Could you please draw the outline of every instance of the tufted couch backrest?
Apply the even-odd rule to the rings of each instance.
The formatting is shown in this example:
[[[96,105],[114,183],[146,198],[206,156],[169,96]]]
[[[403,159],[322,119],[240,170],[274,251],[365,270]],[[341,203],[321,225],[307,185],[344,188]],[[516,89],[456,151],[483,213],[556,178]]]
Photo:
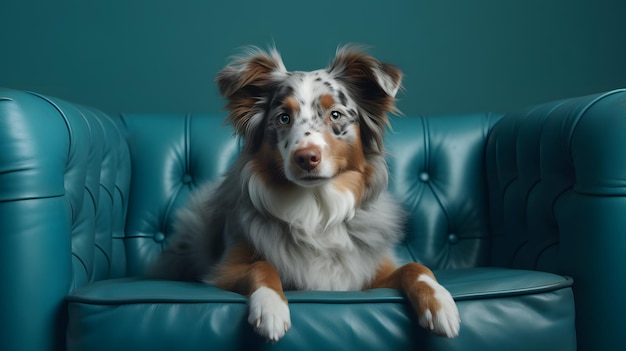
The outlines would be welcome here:
[[[241,146],[231,129],[223,123],[223,115],[183,115],[139,114],[110,116],[96,110],[37,94],[6,90],[3,103],[2,162],[8,168],[0,171],[0,200],[5,214],[14,211],[24,214],[23,205],[31,209],[32,218],[12,217],[3,224],[10,231],[29,234],[17,236],[4,246],[14,248],[4,257],[15,265],[30,264],[32,255],[54,253],[55,257],[41,257],[40,262],[55,262],[40,273],[39,279],[56,278],[48,285],[64,292],[97,280],[141,274],[164,247],[172,229],[173,213],[184,204],[192,190],[205,181],[218,178],[236,158]],[[487,114],[429,117],[397,117],[392,119],[393,130],[388,133],[386,141],[390,174],[389,187],[410,213],[404,242],[396,248],[399,259],[420,261],[436,269],[481,266],[490,262],[490,225],[485,154],[488,135],[500,116]],[[15,252],[21,246],[26,252]]]
[[[626,89],[621,89],[603,93],[551,102],[531,107],[507,114],[493,129],[486,147],[486,161],[491,229],[491,264],[513,268],[539,270],[574,276],[578,286],[593,286],[589,280],[598,280],[592,265],[611,262],[613,267],[623,267],[622,259],[609,258],[610,247],[622,248],[616,237],[624,238],[620,229],[626,225],[623,208],[626,191],[624,153],[626,149],[625,126]],[[588,245],[596,240],[607,242],[594,248]],[[584,294],[578,289],[578,297]]]
[[[486,264],[488,257],[488,236],[489,230],[484,151],[489,130],[500,117],[487,114],[432,117],[406,117],[393,119],[394,130],[387,137],[388,160],[390,171],[390,189],[405,205],[410,214],[404,242],[396,249],[401,261],[422,261],[434,268],[471,267]],[[128,275],[140,274],[164,247],[167,238],[172,232],[171,226],[174,213],[186,200],[193,189],[205,181],[218,178],[238,155],[240,145],[231,128],[224,126],[222,115],[122,115],[118,121],[127,138],[131,156],[132,178],[129,199],[128,217],[124,242],[126,262],[120,259],[114,263],[128,267]]]
[[[577,304],[578,343],[581,349],[598,349],[597,344],[618,345],[623,335],[619,323],[602,323],[623,306],[624,280],[617,279],[620,267],[625,267],[623,230],[626,226],[626,165],[624,161],[626,88],[609,92],[548,103],[502,116],[486,114],[394,118],[386,142],[390,175],[389,187],[410,213],[405,240],[396,248],[400,260],[418,260],[436,269],[490,265],[541,270],[573,276]],[[129,115],[111,116],[90,108],[33,93],[0,88],[0,257],[2,282],[10,282],[0,301],[0,323],[17,326],[7,343],[30,340],[37,344],[63,344],[64,324],[58,322],[64,296],[75,288],[98,280],[139,274],[160,251],[171,233],[172,215],[202,181],[219,177],[235,159],[242,145],[223,124],[221,115]]]
[[[0,191],[0,216],[2,223],[0,250],[3,266],[28,272],[26,276],[16,275],[13,282],[17,286],[24,280],[25,287],[35,282],[45,286],[51,296],[64,296],[67,291],[93,281],[126,274],[118,262],[118,257],[124,257],[125,223],[131,177],[131,155],[120,129],[112,119],[100,111],[36,94],[6,89],[0,89]],[[32,307],[32,314],[46,313],[55,308],[58,301],[51,299],[32,298],[40,304]],[[28,294],[37,294],[30,288],[15,289],[25,295],[14,299],[29,302]]]
[[[423,263],[434,269],[461,268],[481,266],[487,264],[489,259],[489,236],[488,195],[485,168],[485,148],[491,128],[502,116],[489,114],[468,114],[443,116],[415,116],[393,119],[393,130],[387,137],[388,161],[390,176],[390,189],[409,212],[405,241],[397,250],[399,257],[405,261],[411,260]]]
[[[219,178],[227,169],[241,150],[239,140],[233,136],[233,131],[223,125],[224,115],[121,115],[117,121],[122,125],[131,152],[132,182],[124,242],[126,262],[121,263],[121,267],[128,267],[127,275],[141,274],[166,245],[166,238],[172,234],[172,226],[173,216],[177,209],[184,205],[191,191],[204,182]]]

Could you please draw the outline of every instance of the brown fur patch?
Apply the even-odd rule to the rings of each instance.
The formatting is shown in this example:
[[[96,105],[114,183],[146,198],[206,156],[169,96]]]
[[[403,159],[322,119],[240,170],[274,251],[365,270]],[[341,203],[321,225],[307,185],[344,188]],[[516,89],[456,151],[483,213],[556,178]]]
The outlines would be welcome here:
[[[337,190],[347,190],[351,192],[354,196],[357,206],[359,205],[365,191],[365,183],[364,178],[362,173],[355,171],[343,171],[340,175],[336,177],[333,184]]]
[[[254,153],[251,156],[252,171],[260,177],[263,181],[263,182],[269,186],[278,186],[282,187],[289,186],[292,184],[287,179],[285,175],[281,156],[279,151],[274,147],[266,142],[262,142],[258,150]]]
[[[421,275],[425,275],[437,281],[432,271],[425,266],[414,262],[405,265],[397,269],[393,270],[393,264],[389,259],[382,263],[377,275],[370,286],[372,288],[386,288],[401,289],[407,297],[416,311],[421,315],[427,310],[434,312],[438,311],[442,307],[436,298],[434,289],[428,284],[418,280]]]
[[[248,296],[261,287],[266,287],[272,289],[280,296],[283,301],[287,302],[278,273],[274,267],[266,261],[260,260],[251,246],[244,243],[240,243],[231,249],[226,259],[220,266],[217,271],[216,286],[222,289],[236,292]]]
[[[323,109],[327,110],[331,108],[335,103],[335,102],[334,98],[330,95],[329,94],[325,94],[320,97],[320,103]]]
[[[229,98],[235,93],[246,87],[251,87],[262,88],[268,85],[270,80],[271,72],[279,68],[279,64],[266,54],[259,54],[250,58],[241,60],[234,65],[228,66],[218,74],[217,81],[221,93],[224,97]]]
[[[290,111],[290,112],[294,114],[298,112],[300,110],[300,106],[296,99],[292,96],[287,96],[289,97],[286,97],[283,103],[286,109]]]
[[[256,101],[255,97],[248,96],[241,94],[237,94],[237,96],[232,96],[225,107],[231,111],[226,120],[232,124],[240,135],[245,135],[252,117],[254,116],[253,107]]]
[[[257,55],[247,58],[243,58],[224,68],[218,75],[216,79],[220,92],[228,101],[226,107],[230,112],[227,119],[236,129],[239,134],[243,135],[249,130],[248,126],[252,117],[256,114],[255,107],[259,97],[267,94],[267,90],[271,79],[271,73],[279,68],[280,63],[276,61],[266,53],[258,53]]]
[[[362,111],[366,112],[363,116],[363,140],[368,142],[367,147],[372,147],[374,151],[381,151],[383,147],[383,137],[385,129],[390,125],[386,113],[391,112],[398,112],[395,105],[395,97],[388,94],[378,81],[376,74],[385,74],[391,82],[399,86],[402,78],[402,73],[397,67],[377,60],[373,57],[366,54],[358,48],[346,47],[339,51],[329,68],[331,74],[337,72],[337,78],[345,84]]]
[[[386,282],[392,274],[397,268],[394,262],[390,258],[386,258],[381,264],[378,269],[375,277],[368,288],[381,288],[385,287],[398,289],[401,287],[395,282]],[[387,286],[391,284],[396,286]]]
[[[371,167],[368,165],[364,155],[357,127],[357,136],[356,140],[349,142],[344,140],[340,140],[334,137],[328,132],[325,133],[325,139],[329,145],[330,155],[325,155],[333,161],[337,169],[337,176],[333,184],[337,190],[347,190],[353,193],[353,194],[358,205],[364,194],[371,175]]]

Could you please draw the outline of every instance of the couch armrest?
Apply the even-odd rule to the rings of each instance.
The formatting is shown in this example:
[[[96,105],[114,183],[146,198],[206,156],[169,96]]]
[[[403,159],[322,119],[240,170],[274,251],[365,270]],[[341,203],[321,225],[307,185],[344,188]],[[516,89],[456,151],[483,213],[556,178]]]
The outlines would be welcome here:
[[[505,116],[493,129],[488,142],[486,157],[493,242],[493,260],[496,265],[550,271],[573,276],[576,302],[579,349],[609,349],[615,345],[626,344],[626,335],[616,320],[615,311],[626,311],[626,284],[622,277],[626,264],[626,90],[617,90],[608,93],[564,100],[542,105],[517,113]]]
[[[87,282],[111,276],[110,259],[112,253],[112,237],[116,229],[122,232],[124,216],[120,189],[128,188],[130,167],[124,167],[124,151],[107,149],[125,146],[115,124],[101,112],[35,94],[0,88],[0,267],[0,280],[2,284],[0,291],[0,339],[7,350],[41,350],[63,347],[65,326],[63,300],[68,291]]]

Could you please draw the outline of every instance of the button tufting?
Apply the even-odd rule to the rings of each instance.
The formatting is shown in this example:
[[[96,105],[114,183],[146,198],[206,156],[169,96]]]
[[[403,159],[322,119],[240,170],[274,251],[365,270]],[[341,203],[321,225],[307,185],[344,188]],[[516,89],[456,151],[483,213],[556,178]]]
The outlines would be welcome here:
[[[419,178],[422,182],[426,182],[430,180],[430,178],[429,173],[426,172],[422,172],[419,174]]]
[[[459,239],[457,235],[453,233],[452,233],[448,235],[448,242],[451,244],[455,244],[457,243]]]
[[[193,179],[191,175],[189,174],[184,174],[182,178],[182,182],[185,184],[187,184],[191,183]]]
[[[161,232],[157,232],[156,234],[155,232],[154,239],[155,241],[161,243],[159,242],[163,242],[165,239],[165,235]]]

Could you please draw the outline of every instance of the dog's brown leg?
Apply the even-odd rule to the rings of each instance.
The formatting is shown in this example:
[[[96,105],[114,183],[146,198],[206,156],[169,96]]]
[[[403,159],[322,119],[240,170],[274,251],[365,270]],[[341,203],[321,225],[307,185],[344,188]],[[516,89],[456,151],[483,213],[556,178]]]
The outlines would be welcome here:
[[[371,284],[371,288],[386,288],[401,289],[405,294],[418,314],[420,325],[440,335],[454,337],[458,335],[460,319],[456,305],[448,291],[438,283],[434,275],[430,269],[423,265],[413,262],[396,269],[391,260],[386,260],[381,265],[377,275]]]
[[[275,291],[285,302],[287,301],[283,293],[282,286],[278,273],[272,265],[267,262],[257,258],[253,248],[246,244],[240,244],[233,247],[230,251],[226,259],[218,269],[215,281],[216,286],[222,289],[239,293],[248,296],[261,287],[266,287]]]
[[[286,298],[283,291],[279,275],[275,268],[268,262],[256,258],[253,248],[245,244],[241,244],[232,248],[224,263],[219,267],[214,282],[217,287],[236,292],[249,297],[249,321],[260,335],[271,341],[278,341],[291,326],[290,314]]]

